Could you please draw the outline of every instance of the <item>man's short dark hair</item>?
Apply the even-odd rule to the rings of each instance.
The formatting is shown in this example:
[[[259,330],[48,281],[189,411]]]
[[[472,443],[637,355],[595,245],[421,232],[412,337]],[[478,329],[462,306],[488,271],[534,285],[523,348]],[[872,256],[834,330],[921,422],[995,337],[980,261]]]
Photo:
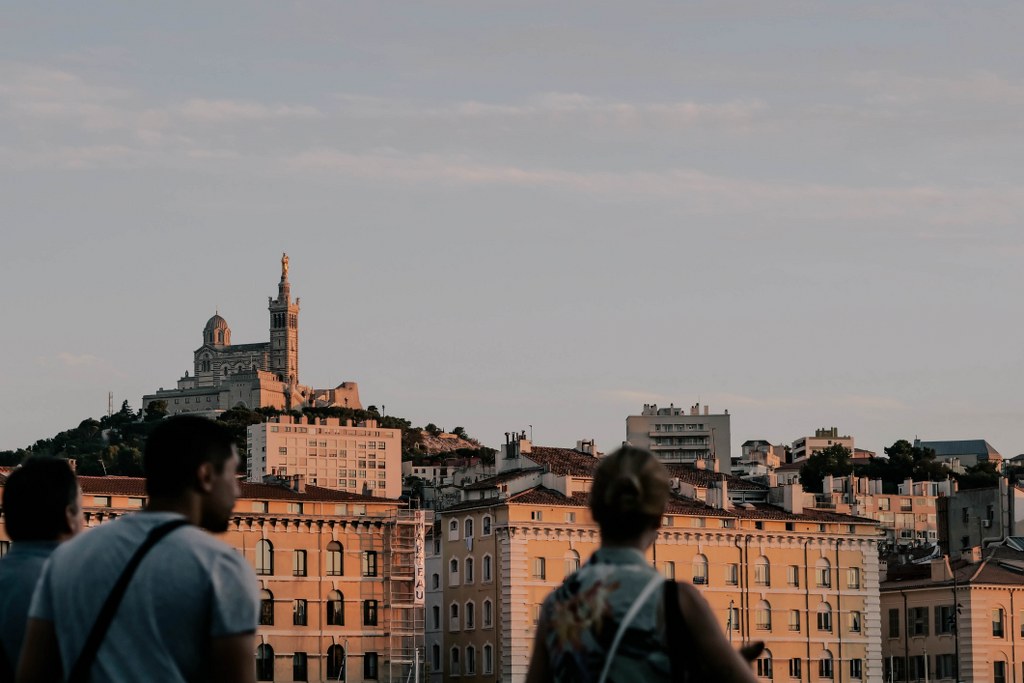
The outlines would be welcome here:
[[[196,481],[197,470],[203,463],[210,462],[221,472],[225,462],[232,456],[233,437],[231,431],[225,426],[209,419],[187,415],[180,415],[167,418],[159,423],[147,439],[144,456],[144,468],[147,492],[152,497],[176,497],[192,487]]]
[[[70,532],[66,512],[69,506],[76,507],[78,502],[78,487],[77,478],[66,459],[38,456],[29,458],[9,475],[3,490],[2,506],[7,533],[13,541],[56,541],[60,535]]]

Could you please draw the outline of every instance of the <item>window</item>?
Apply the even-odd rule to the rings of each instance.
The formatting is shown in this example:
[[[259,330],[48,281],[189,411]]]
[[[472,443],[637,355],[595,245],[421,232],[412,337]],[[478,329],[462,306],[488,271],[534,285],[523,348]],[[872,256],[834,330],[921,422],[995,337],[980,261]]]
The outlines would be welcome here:
[[[800,631],[801,625],[801,615],[800,610],[794,609],[789,611],[788,627],[790,631]]]
[[[787,570],[787,584],[790,586],[799,587],[800,583],[799,576],[799,566],[795,565],[790,565]]]
[[[909,662],[910,680],[924,680],[927,674],[926,673],[927,662],[924,655],[915,655],[909,657]]]
[[[459,583],[459,563],[457,559],[452,558],[449,563],[449,586],[457,586]]]
[[[364,652],[364,678],[375,680],[378,678],[378,652]]]
[[[269,540],[262,539],[256,543],[255,554],[256,559],[255,570],[257,575],[273,575],[273,547]]]
[[[951,679],[955,677],[955,660],[953,654],[942,654],[935,657],[935,678],[940,679]]]
[[[297,599],[293,601],[293,625],[302,626],[307,625],[307,600],[303,599]]]
[[[465,622],[465,629],[475,629],[475,603],[470,601],[465,604],[464,620]]]
[[[854,567],[850,567],[847,571],[847,587],[851,589],[858,589],[861,587],[860,568]]]
[[[862,668],[862,659],[851,659],[849,662],[850,679],[860,679],[863,677]]]
[[[763,586],[770,586],[770,567],[768,559],[762,555],[755,562],[755,584]]]
[[[333,590],[328,593],[327,600],[327,624],[330,626],[344,626],[344,595],[339,591]]]
[[[789,676],[792,678],[801,678],[801,668],[802,661],[798,658],[794,658],[789,660]]]
[[[293,673],[292,677],[294,681],[308,681],[307,668],[307,654],[304,652],[297,652],[293,654]]]
[[[483,628],[489,628],[493,626],[493,613],[492,602],[488,599],[483,602]]]
[[[378,601],[374,599],[363,600],[363,625],[374,626],[378,625]]]
[[[489,675],[493,673],[493,649],[491,645],[487,644],[483,648],[483,672],[485,675]]]
[[[476,651],[474,646],[470,645],[466,647],[465,665],[466,673],[468,675],[475,675],[476,671]]]
[[[566,553],[565,560],[565,575],[571,575],[579,569],[580,565],[580,554],[576,551],[571,549]]]
[[[307,552],[304,550],[295,550],[293,553],[293,576],[299,577],[303,577],[307,575]]]
[[[326,575],[331,576],[344,576],[343,555],[343,545],[336,541],[331,541],[326,548]]]
[[[888,615],[889,631],[888,638],[899,638],[900,634],[900,630],[899,609],[889,609]]]
[[[733,586],[738,584],[738,565],[734,563],[725,565],[725,581],[726,585],[731,585]]]
[[[271,646],[264,643],[257,648],[256,665],[257,680],[262,681],[274,681],[274,653]]]
[[[819,661],[819,677],[829,679],[833,678],[833,661],[831,653],[827,650],[824,650],[821,658]]]
[[[268,512],[268,501],[254,501],[252,504],[252,511],[259,513],[264,513]]]
[[[464,523],[464,534],[465,538],[472,538],[474,530],[473,518],[467,518]]]
[[[906,680],[906,669],[904,657],[892,657],[884,661],[885,668],[887,668],[888,680],[901,681]]]
[[[457,647],[452,647],[450,651],[450,660],[449,671],[450,675],[455,676],[461,675],[461,672],[459,650]]]
[[[666,561],[663,563],[662,572],[666,578],[675,580],[676,574],[676,569],[674,561]]]
[[[440,646],[436,643],[432,645],[431,656],[431,668],[432,672],[441,672],[441,653]]]
[[[459,524],[458,520],[453,519],[449,522],[449,526],[448,541],[455,541],[459,540]]]
[[[770,631],[772,627],[771,622],[771,605],[766,601],[762,600],[758,604],[755,614],[755,622],[757,630],[766,630]]]
[[[459,605],[453,602],[450,606],[450,613],[449,620],[450,618],[449,629],[451,631],[459,631]]]
[[[438,573],[432,574],[431,583],[432,589],[438,589],[440,586],[440,578]]]
[[[830,605],[827,603],[822,603],[819,607],[817,613],[817,630],[821,631],[830,632],[832,631],[832,611]]]
[[[740,627],[739,608],[735,607],[727,609],[727,621],[726,625],[728,633],[739,629]]]
[[[565,521],[568,523],[576,523],[576,512],[565,512]]]
[[[544,580],[546,577],[546,560],[542,556],[534,559],[533,572],[533,577]]]
[[[491,535],[491,518],[489,515],[482,518],[482,535],[487,536]]]
[[[433,629],[440,629],[440,608],[437,604],[432,607],[432,618],[431,623]]]
[[[935,607],[935,632],[937,635],[942,634],[952,634],[955,623],[955,614],[953,605],[946,605]]]
[[[992,617],[992,636],[1000,638],[1004,637],[1004,613],[1002,608],[996,608],[991,611]]]
[[[772,656],[770,650],[764,650],[761,656],[756,661],[756,675],[760,678],[772,679]]]
[[[538,510],[532,510],[531,513],[531,520],[536,521],[543,521],[543,515],[542,511]]]
[[[862,615],[860,611],[852,611],[848,613],[849,623],[849,631],[853,633],[861,633]]]
[[[703,554],[698,554],[694,559],[692,564],[693,576],[692,583],[700,585],[706,585],[707,583],[708,560]]]
[[[364,551],[363,556],[363,560],[362,573],[364,577],[376,577],[378,574],[378,562],[377,564],[378,555],[376,551]]]
[[[483,559],[483,581],[488,582],[492,580],[492,559],[490,555],[485,555]]]
[[[817,587],[831,587],[831,569],[829,561],[825,557],[818,560],[816,567],[816,583]]]
[[[907,634],[910,636],[928,636],[928,617],[929,607],[916,607],[908,609],[907,620]]]
[[[274,625],[273,595],[269,590],[263,589],[260,594],[260,616],[259,625]]]
[[[346,675],[345,668],[345,652],[342,646],[335,644],[329,647],[327,653],[327,678],[331,680],[344,680]]]
[[[288,503],[288,512],[291,514],[302,514],[304,509],[303,507],[303,503],[299,502]]]

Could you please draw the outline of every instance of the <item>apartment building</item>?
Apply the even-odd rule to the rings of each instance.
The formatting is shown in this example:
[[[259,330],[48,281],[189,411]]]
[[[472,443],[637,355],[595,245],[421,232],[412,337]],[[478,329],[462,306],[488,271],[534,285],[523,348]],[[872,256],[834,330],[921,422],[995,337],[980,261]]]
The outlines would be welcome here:
[[[847,435],[840,435],[837,427],[815,429],[815,436],[804,436],[793,441],[791,448],[791,462],[795,463],[803,461],[815,453],[835,445],[841,445],[853,454],[855,450],[854,437]]]
[[[693,463],[699,461],[716,461],[718,471],[728,474],[731,470],[731,437],[730,416],[727,410],[720,414],[711,414],[708,406],[696,403],[687,410],[673,406],[660,407],[656,404],[644,404],[641,414],[628,416],[626,420],[626,441],[631,445],[649,450],[665,463]]]
[[[976,546],[956,560],[944,556],[922,565],[903,567],[881,584],[884,668],[887,681],[962,681],[966,683],[1010,683],[1024,678],[1024,546],[1021,539],[1012,539],[1006,544],[983,550]]]
[[[786,681],[882,681],[878,592],[877,522],[828,510],[804,509],[799,486],[774,494],[765,487],[716,472],[675,465],[671,467],[676,491],[668,507],[662,529],[647,558],[664,574],[698,584],[733,641],[765,640],[768,649],[754,665],[759,678]],[[426,657],[432,681],[524,681],[540,609],[544,597],[589,558],[600,542],[598,526],[591,519],[586,499],[597,459],[576,449],[548,448],[513,439],[498,458],[499,473],[464,489],[462,501],[438,512],[441,568],[428,577],[428,585],[439,587],[439,600],[427,615],[427,628],[437,634]],[[781,505],[766,502],[777,497]]]
[[[402,493],[401,430],[379,427],[375,419],[354,425],[350,419],[343,424],[338,418],[308,418],[283,415],[248,427],[247,434],[249,457],[247,477],[250,482],[260,482],[267,475],[285,477],[301,476],[308,484],[355,493],[397,499]]]
[[[302,485],[299,478],[288,483],[295,488],[278,484],[244,483],[228,531],[219,537],[237,549],[252,565],[260,581],[261,609],[255,660],[259,681],[407,681],[423,650],[425,531],[430,522],[423,511],[407,509],[398,501]],[[146,500],[144,479],[125,477],[79,477],[87,526],[91,527],[143,508]],[[0,515],[0,553],[9,546]]]
[[[940,544],[944,552],[956,560],[964,552],[976,546],[986,547],[1010,537],[1024,536],[1024,485],[1010,482],[1004,477],[999,479],[997,487],[959,491],[941,503],[939,512],[940,522]]]

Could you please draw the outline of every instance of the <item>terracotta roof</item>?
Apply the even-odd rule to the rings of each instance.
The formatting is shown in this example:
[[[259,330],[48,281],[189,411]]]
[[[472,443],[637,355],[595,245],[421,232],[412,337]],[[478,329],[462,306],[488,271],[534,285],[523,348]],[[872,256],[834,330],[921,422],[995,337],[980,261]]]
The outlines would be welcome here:
[[[555,505],[576,506],[587,506],[589,497],[587,493],[575,493],[570,498],[559,492],[542,486],[538,486],[511,496],[506,500],[510,504]]]
[[[501,498],[493,497],[495,498],[487,498],[465,501],[442,508],[439,512],[459,511],[484,507],[488,507],[505,504],[506,500]]]
[[[299,493],[280,485],[246,482],[240,482],[240,498],[253,499],[342,502],[399,503],[397,500],[362,495],[314,486],[306,486],[304,493]],[[79,476],[78,480],[84,494],[124,495],[142,497],[146,497],[145,479],[136,477],[110,476],[103,477],[89,476]]]
[[[702,517],[730,517],[735,516],[729,511],[712,507],[700,501],[681,496],[673,495],[668,502],[666,506],[666,514],[680,515]]]
[[[727,481],[728,488],[732,490],[749,490],[762,491],[769,488],[762,484],[711,470],[701,470],[685,464],[665,464],[671,477],[677,478],[686,483],[703,488],[710,488],[713,482],[723,480]]]
[[[801,462],[787,463],[782,464],[775,468],[775,471],[778,472],[797,471],[801,469],[805,461],[799,461]]]
[[[994,546],[985,550],[986,554],[981,563],[971,564],[962,558],[949,563],[958,585],[1021,585],[1024,581],[1024,552],[1003,546]],[[929,564],[913,565],[911,569],[901,568],[896,578],[881,582],[880,586],[881,590],[896,590],[908,588],[953,585],[953,579],[942,581],[931,581]]]
[[[527,458],[541,466],[547,466],[551,472],[559,475],[580,476],[592,476],[600,460],[592,455],[569,448],[560,448],[532,446],[530,453],[522,453],[523,457]]]
[[[799,514],[789,512],[782,508],[773,505],[761,503],[748,503],[733,506],[732,511],[738,517],[753,519],[799,521],[869,524],[876,525],[880,524],[877,520],[813,508],[806,508]]]
[[[467,490],[481,490],[495,487],[502,483],[514,480],[522,476],[542,471],[541,467],[534,467],[532,468],[524,468],[507,471],[478,481],[464,487]]]

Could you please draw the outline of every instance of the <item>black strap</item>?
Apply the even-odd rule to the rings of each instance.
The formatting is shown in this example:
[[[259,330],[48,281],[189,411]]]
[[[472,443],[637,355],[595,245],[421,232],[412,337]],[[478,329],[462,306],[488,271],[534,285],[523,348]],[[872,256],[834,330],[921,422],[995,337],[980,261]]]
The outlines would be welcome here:
[[[675,580],[670,579],[665,581],[665,587],[663,596],[666,633],[671,670],[671,680],[675,683],[686,683],[694,679],[692,675],[695,661],[691,656],[692,646],[685,620],[680,605],[678,588]]]
[[[90,671],[102,643],[131,580],[140,563],[152,547],[174,530],[189,523],[186,519],[176,519],[153,528],[128,562],[107,598],[67,679],[68,683],[86,683],[89,679]]]

